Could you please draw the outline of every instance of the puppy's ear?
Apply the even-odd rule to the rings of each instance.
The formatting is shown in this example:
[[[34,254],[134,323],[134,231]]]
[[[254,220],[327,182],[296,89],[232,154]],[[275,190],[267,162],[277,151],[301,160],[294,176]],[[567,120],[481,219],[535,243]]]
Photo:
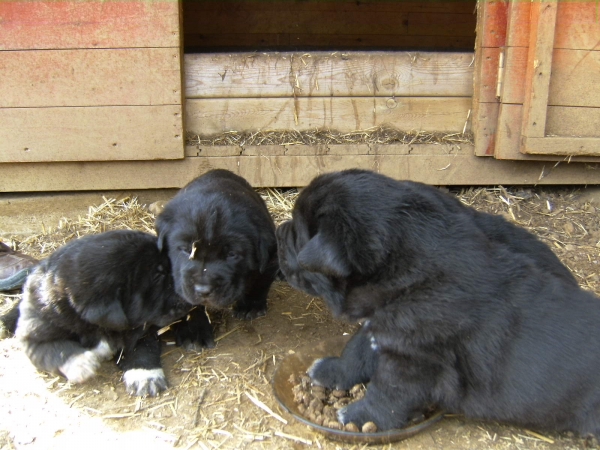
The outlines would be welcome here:
[[[84,320],[102,327],[114,330],[124,330],[130,327],[129,322],[119,301],[113,301],[108,304],[99,303],[93,304],[82,311],[81,316]]]
[[[340,249],[338,249],[333,240],[325,238],[322,232],[319,232],[302,248],[297,257],[297,261],[301,268],[309,271],[322,273],[329,276],[340,277],[346,277],[350,275],[351,271],[350,265]]]

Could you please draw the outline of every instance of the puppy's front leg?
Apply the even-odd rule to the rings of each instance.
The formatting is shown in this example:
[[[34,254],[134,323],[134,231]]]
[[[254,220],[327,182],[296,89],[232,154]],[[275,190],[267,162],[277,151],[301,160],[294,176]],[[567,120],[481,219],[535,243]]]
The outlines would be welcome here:
[[[338,420],[345,424],[352,422],[361,427],[364,423],[371,421],[375,423],[379,430],[385,430],[402,427],[417,413],[426,409],[431,403],[431,391],[433,387],[433,378],[427,375],[433,373],[435,369],[431,367],[425,367],[421,364],[398,358],[385,353],[380,353],[377,368],[367,388],[366,395],[362,400],[352,403],[338,411]]]
[[[266,315],[267,309],[267,298],[270,287],[274,280],[278,269],[278,265],[275,262],[267,267],[264,273],[258,274],[247,291],[242,299],[238,300],[234,307],[234,314],[236,318],[248,320],[254,319]]]
[[[131,395],[144,396],[148,395],[155,396],[167,388],[167,381],[163,370],[161,366],[160,356],[161,352],[161,343],[156,333],[156,329],[152,329],[139,340],[134,340],[133,345],[127,345],[119,359],[118,365],[124,373],[123,377],[127,392]]]
[[[199,351],[203,348],[214,348],[215,344],[212,326],[209,320],[204,306],[200,305],[189,312],[187,316],[181,321],[171,326],[175,335],[176,344],[183,347],[187,350],[194,350]]]
[[[310,367],[307,372],[315,384],[321,385],[329,388],[336,389],[347,390],[356,384],[369,382],[377,366],[378,356],[376,347],[372,344],[370,336],[364,325],[351,339],[346,345],[340,357],[329,357],[316,360]]]

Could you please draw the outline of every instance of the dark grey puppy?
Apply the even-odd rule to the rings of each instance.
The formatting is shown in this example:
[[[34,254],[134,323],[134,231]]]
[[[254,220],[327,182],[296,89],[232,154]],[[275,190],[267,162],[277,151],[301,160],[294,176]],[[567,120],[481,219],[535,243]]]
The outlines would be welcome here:
[[[550,249],[532,235],[500,218],[476,211],[432,187],[417,183],[397,181],[371,172],[352,170],[319,176],[298,197],[291,220],[283,224],[277,231],[281,269],[292,286],[323,297],[335,315],[350,321],[365,321],[361,329],[349,342],[340,358],[326,358],[316,361],[308,372],[316,383],[335,388],[347,388],[358,382],[370,381],[365,398],[340,411],[339,419],[360,425],[372,419],[382,430],[404,426],[411,415],[432,405],[473,418],[504,421],[540,429],[577,432],[584,435],[600,436],[600,300],[580,287]]]
[[[197,178],[185,186],[165,207],[161,214],[157,217],[156,228],[159,238],[159,247],[168,251],[172,265],[176,291],[190,303],[206,305],[217,308],[223,308],[233,305],[236,317],[250,319],[266,314],[268,292],[278,270],[275,226],[263,200],[243,178],[225,170],[213,170]]]
[[[187,316],[174,331],[179,342],[193,339],[201,345],[214,346],[212,331],[203,307],[191,311],[194,306],[175,293],[168,256],[158,250],[156,237],[143,232],[122,230],[88,236],[69,242],[40,263],[29,276],[24,287],[23,298],[20,304],[16,332],[28,357],[38,369],[61,374],[71,382],[80,383],[94,376],[101,362],[118,354],[118,365],[124,372],[124,379],[128,393],[138,395],[155,395],[168,386],[160,361],[160,343],[155,330]]]

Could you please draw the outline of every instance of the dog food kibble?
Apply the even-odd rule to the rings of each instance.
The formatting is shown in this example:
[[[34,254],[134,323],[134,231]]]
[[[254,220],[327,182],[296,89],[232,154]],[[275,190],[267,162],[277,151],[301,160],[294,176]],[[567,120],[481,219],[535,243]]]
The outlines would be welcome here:
[[[353,423],[349,423],[345,425],[341,424],[337,419],[337,411],[350,403],[361,399],[364,397],[366,390],[365,386],[361,384],[356,385],[348,391],[342,390],[333,390],[320,386],[312,385],[310,377],[306,375],[300,375],[292,374],[289,380],[293,386],[292,391],[294,395],[294,400],[298,407],[298,411],[306,418],[315,424],[334,429],[355,432],[361,431],[357,425]],[[363,425],[362,432],[374,432],[378,430],[376,426],[373,422],[369,422]]]
[[[377,431],[377,427],[375,423],[373,422],[367,422],[362,426],[362,430],[360,430],[364,433],[373,433]]]

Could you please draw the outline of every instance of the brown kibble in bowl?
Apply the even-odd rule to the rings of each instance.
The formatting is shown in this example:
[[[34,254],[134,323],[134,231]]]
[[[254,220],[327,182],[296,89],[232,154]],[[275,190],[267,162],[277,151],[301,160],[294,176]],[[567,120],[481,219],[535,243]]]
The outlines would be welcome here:
[[[333,396],[337,398],[342,398],[347,396],[347,391],[343,390],[333,390],[332,393]]]
[[[351,422],[350,422],[344,426],[344,430],[350,432],[358,432],[360,431],[358,427],[355,423]]]
[[[362,426],[362,430],[360,430],[364,433],[373,433],[377,432],[377,427],[375,423],[370,421],[371,422],[367,422]]]
[[[329,421],[329,422],[327,425],[328,429],[329,428],[340,430],[342,429],[342,425],[339,422],[335,421]]]

